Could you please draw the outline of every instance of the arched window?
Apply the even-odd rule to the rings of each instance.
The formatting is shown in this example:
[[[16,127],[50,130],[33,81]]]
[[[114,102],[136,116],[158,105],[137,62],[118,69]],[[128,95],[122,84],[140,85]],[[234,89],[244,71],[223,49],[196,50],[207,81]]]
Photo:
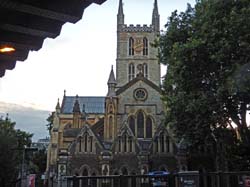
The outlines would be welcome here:
[[[158,145],[159,147],[158,141],[158,137],[155,141],[155,152],[159,152]]]
[[[82,150],[82,137],[79,137],[79,152],[83,151]]]
[[[81,182],[82,182],[82,186],[87,186],[88,184],[88,179],[84,178]],[[87,168],[84,168],[83,173],[82,171],[82,176],[88,176],[88,172]]]
[[[166,152],[170,152],[170,144],[169,137],[166,137]]]
[[[109,106],[109,113],[113,113],[113,107],[111,103]]]
[[[124,152],[127,152],[127,137],[128,136],[124,135],[124,142],[123,146],[124,144],[124,150],[123,148]]]
[[[143,55],[148,55],[148,40],[145,36],[143,39]]]
[[[130,116],[128,122],[129,122],[129,126],[134,135],[135,135],[135,120],[133,116]]]
[[[133,143],[133,141],[131,137],[129,139],[129,152],[133,152],[133,147],[132,149]]]
[[[87,140],[88,140],[87,132],[84,137],[84,152],[87,152],[87,142],[88,144]]]
[[[118,152],[121,152],[121,139],[119,137],[118,144]]]
[[[163,154],[164,150],[164,136],[163,132],[160,136],[160,146],[161,150],[160,150]]]
[[[134,54],[134,40],[131,36],[129,39],[129,56],[135,55]]]
[[[121,171],[122,175],[128,175],[128,171],[127,168],[123,167]],[[125,181],[127,181],[126,179]],[[124,186],[125,186],[125,185],[124,184]]]
[[[112,138],[113,126],[113,119],[111,115],[109,118],[109,138]]]
[[[93,137],[89,137],[90,139],[90,152],[94,151],[93,150]]]
[[[144,116],[142,112],[140,111],[137,115],[137,137],[140,138],[144,138]]]
[[[152,138],[152,119],[149,117],[147,117],[146,122],[146,138]]]
[[[148,66],[145,62],[143,65],[143,73],[144,77],[148,78]]]
[[[130,81],[135,78],[135,67],[133,63],[130,63],[129,65],[129,69],[128,73],[129,71],[128,75],[129,81]]]

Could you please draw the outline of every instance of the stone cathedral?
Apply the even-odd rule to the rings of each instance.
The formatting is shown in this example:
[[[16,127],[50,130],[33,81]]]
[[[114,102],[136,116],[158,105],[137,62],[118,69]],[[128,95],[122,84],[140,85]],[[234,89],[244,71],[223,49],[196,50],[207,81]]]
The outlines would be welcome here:
[[[164,107],[161,99],[160,78],[160,65],[157,58],[158,50],[151,45],[160,33],[160,27],[157,0],[154,1],[151,25],[126,25],[124,22],[123,1],[119,0],[117,19],[117,49],[116,70],[112,68],[109,76],[107,80],[108,92],[105,97],[68,96],[64,93],[62,103],[58,102],[54,113],[53,126],[51,133],[51,140],[48,153],[47,172],[63,175],[77,175],[81,176],[108,175],[122,175],[146,174],[150,171],[157,171],[161,170],[170,171],[178,170],[180,163],[176,157],[176,145],[165,127],[164,118]]]

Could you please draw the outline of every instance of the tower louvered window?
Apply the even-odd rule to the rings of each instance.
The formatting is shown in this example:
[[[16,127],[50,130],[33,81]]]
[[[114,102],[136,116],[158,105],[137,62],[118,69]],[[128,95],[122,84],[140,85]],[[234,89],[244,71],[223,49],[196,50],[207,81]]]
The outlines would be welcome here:
[[[143,65],[143,73],[144,77],[148,78],[148,66],[145,62]]]
[[[129,42],[128,50],[128,54],[129,56],[133,56],[135,52],[134,49],[134,40],[131,36],[129,39],[129,40],[128,44]]]
[[[129,71],[128,76],[129,81],[130,81],[135,78],[135,67],[133,63],[130,63],[129,66],[129,70],[128,73]]]
[[[148,55],[148,40],[145,36],[143,39],[143,54],[144,56]]]

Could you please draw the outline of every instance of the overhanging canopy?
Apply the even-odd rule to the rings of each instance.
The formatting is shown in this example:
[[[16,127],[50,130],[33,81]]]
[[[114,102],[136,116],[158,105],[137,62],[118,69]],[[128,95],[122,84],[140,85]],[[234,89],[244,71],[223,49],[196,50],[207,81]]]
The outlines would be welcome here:
[[[67,22],[75,23],[81,19],[83,14],[84,9],[88,7],[92,3],[101,4],[107,0],[0,0],[0,49],[6,47],[11,47],[15,49],[15,51],[9,52],[0,52],[0,77],[4,76],[6,70],[11,70],[15,67],[16,61],[24,61],[28,57],[29,51],[33,50],[38,51],[42,46],[45,38],[54,38],[59,35],[63,24]]]

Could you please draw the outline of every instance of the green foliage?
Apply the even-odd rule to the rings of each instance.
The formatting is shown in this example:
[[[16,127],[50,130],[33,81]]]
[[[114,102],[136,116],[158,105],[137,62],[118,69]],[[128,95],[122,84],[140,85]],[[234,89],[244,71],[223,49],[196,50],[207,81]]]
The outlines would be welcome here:
[[[46,124],[47,128],[48,132],[49,131],[53,128],[53,126],[54,112],[52,112],[46,120],[48,123]]]
[[[36,174],[36,186],[44,186],[43,183],[44,182],[41,178],[41,177],[45,172],[46,168],[46,164],[47,154],[46,149],[42,149],[33,153],[33,154],[30,159],[29,167],[30,173]]]
[[[163,86],[164,90],[164,100],[167,110],[167,120],[168,124],[174,131],[177,138],[184,137],[188,137],[192,145],[201,144],[205,144],[206,137],[213,136],[217,139],[222,139],[225,137],[220,132],[224,129],[236,124],[242,145],[250,146],[250,130],[247,124],[246,117],[249,111],[250,99],[250,36],[249,32],[250,28],[250,0],[230,0],[226,1],[210,0],[199,0],[193,9],[189,4],[187,10],[178,14],[177,11],[173,12],[166,26],[166,31],[162,34],[159,42],[160,50],[160,61],[168,67]],[[235,133],[232,137],[236,137]]]
[[[32,172],[40,175],[44,173],[46,169],[46,164],[47,154],[45,149],[41,149],[43,150],[38,150],[38,151],[34,153],[31,159],[31,160],[33,167],[31,168]]]
[[[24,148],[24,146],[26,146],[30,145],[31,141],[32,134],[27,133],[20,130],[16,130],[15,127],[15,123],[10,120],[11,119],[5,118],[7,119],[0,119],[0,169],[0,186],[4,187],[7,186],[14,186],[13,182],[17,179],[18,172],[20,171],[20,167],[22,162],[22,155]]]

